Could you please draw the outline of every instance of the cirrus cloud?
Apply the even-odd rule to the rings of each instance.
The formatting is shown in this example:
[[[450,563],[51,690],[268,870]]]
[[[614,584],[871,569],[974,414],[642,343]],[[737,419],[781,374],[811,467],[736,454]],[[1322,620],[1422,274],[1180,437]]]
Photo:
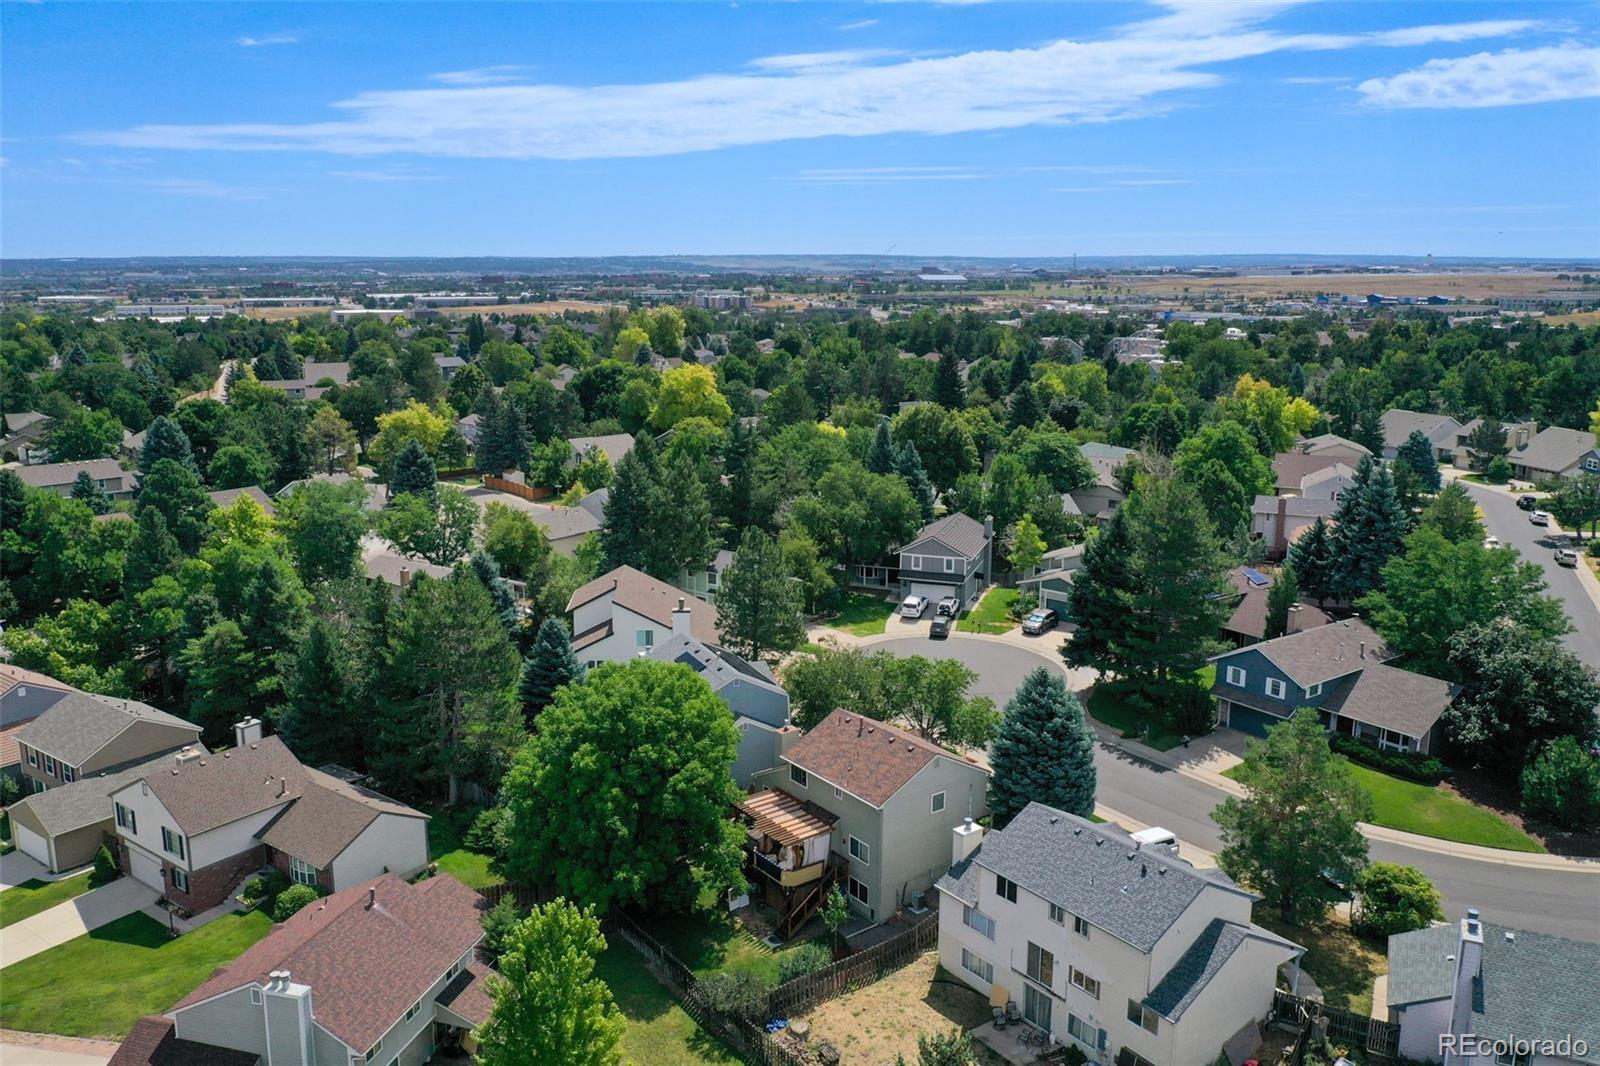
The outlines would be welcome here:
[[[1454,59],[1433,59],[1421,66],[1390,77],[1369,79],[1356,86],[1366,104],[1387,108],[1484,108],[1600,97],[1600,49],[1567,45],[1533,49],[1482,53]]]

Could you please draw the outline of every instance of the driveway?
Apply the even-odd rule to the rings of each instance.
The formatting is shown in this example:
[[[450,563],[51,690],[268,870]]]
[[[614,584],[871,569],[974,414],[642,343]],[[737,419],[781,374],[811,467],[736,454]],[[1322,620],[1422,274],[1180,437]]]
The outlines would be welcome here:
[[[0,892],[32,880],[51,880],[56,879],[55,875],[51,875],[45,866],[19,849],[0,856]]]
[[[1067,670],[1057,651],[1063,637],[1058,631],[1035,638],[964,636],[958,631],[949,638],[936,640],[929,637],[927,623],[921,626],[916,636],[898,636],[895,623],[891,622],[886,637],[864,640],[860,646],[867,651],[888,651],[897,655],[920,655],[930,658],[959,660],[978,674],[971,693],[990,697],[1000,708],[1011,698],[1027,673],[1042,666],[1067,679],[1073,690],[1081,690],[1094,682],[1093,671]]]
[[[158,896],[157,892],[130,877],[124,877],[7,927],[0,939],[0,969],[71,940],[101,926],[154,903]]]

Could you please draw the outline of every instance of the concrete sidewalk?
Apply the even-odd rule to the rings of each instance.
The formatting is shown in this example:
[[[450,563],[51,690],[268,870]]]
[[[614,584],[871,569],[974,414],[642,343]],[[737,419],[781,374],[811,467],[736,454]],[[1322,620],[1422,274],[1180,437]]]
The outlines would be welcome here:
[[[103,1066],[115,1052],[118,1045],[115,1041],[94,1040],[0,1029],[0,1062],[7,1066]]]
[[[0,969],[66,942],[153,903],[157,897],[156,891],[128,876],[93,890],[8,927],[0,935]]]

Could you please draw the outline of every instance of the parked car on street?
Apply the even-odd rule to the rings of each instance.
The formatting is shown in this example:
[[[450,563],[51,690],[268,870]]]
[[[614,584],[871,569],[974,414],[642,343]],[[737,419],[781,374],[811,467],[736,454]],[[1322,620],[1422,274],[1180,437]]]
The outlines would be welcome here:
[[[1488,549],[1498,548],[1501,547],[1500,539],[1492,535],[1490,535],[1484,538],[1483,546]]]
[[[910,595],[903,600],[899,610],[900,616],[908,618],[920,618],[925,612],[928,606],[928,598],[920,595]]]
[[[1560,566],[1570,568],[1575,568],[1578,564],[1578,553],[1570,549],[1556,549],[1554,555],[1556,563]]]
[[[1537,503],[1537,498],[1532,495],[1521,495],[1517,501],[1517,506],[1521,509],[1528,511],[1534,510]]]
[[[947,638],[954,622],[953,616],[939,615],[934,620],[930,628],[930,638]]]
[[[941,598],[937,605],[936,614],[941,617],[956,617],[959,612],[960,602],[958,598],[952,595]]]
[[[1024,633],[1032,635],[1041,634],[1055,627],[1059,622],[1059,617],[1053,609],[1039,609],[1030,613],[1024,621],[1023,626]]]
[[[1540,510],[1535,510],[1530,513],[1529,519],[1530,523],[1536,526],[1543,526],[1547,527],[1550,523],[1550,516],[1548,512]]]

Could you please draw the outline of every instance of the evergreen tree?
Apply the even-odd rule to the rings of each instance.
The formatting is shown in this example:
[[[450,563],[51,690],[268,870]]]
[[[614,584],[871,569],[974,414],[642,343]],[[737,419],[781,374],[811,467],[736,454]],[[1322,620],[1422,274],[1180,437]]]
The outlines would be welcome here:
[[[189,718],[204,729],[203,738],[210,745],[230,743],[232,724],[255,713],[259,705],[255,690],[257,675],[251,650],[237,623],[223,619],[208,626],[201,635],[188,641],[179,657],[180,668],[188,680]]]
[[[1319,515],[1308,529],[1289,546],[1285,566],[1295,573],[1297,582],[1305,594],[1311,596],[1320,606],[1335,595],[1333,583],[1333,550],[1332,533],[1323,516]]]
[[[80,470],[75,480],[70,494],[72,498],[84,503],[96,515],[107,514],[111,508],[111,500],[86,470]]]
[[[481,471],[498,474],[506,470],[527,468],[529,457],[529,450],[525,425],[520,411],[515,404],[504,400],[491,389],[485,389],[478,409],[480,434],[477,449],[477,465]]]
[[[742,536],[734,562],[723,574],[716,604],[718,628],[724,642],[736,652],[750,659],[758,659],[765,650],[791,650],[801,641],[804,631],[798,587],[788,574],[788,567],[778,543],[758,528],[749,528]]]
[[[895,472],[895,462],[896,456],[887,420],[881,420],[878,425],[873,440],[866,457],[866,465],[869,471],[875,474],[886,474]]]
[[[1008,414],[1009,422],[1012,428],[1031,427],[1038,423],[1043,414],[1035,391],[1031,382],[1025,381],[1012,396]]]
[[[198,473],[189,439],[177,421],[167,416],[161,416],[153,421],[146,430],[145,443],[139,458],[140,473],[148,477],[158,462],[169,459],[175,461],[191,472]]]
[[[492,556],[481,550],[473,552],[469,559],[469,568],[489,594],[494,611],[511,640],[516,643],[521,627],[521,615],[515,594],[510,584],[502,575],[499,565]]]
[[[604,509],[605,522],[599,533],[603,571],[625,565],[644,570],[648,569],[652,553],[652,544],[658,533],[653,524],[656,497],[659,493],[660,472],[655,443],[648,434],[641,434],[633,447],[617,466]]]
[[[0,469],[0,531],[11,531],[21,526],[27,506],[27,487],[14,469]]]
[[[1087,818],[1093,813],[1097,777],[1094,761],[1094,736],[1084,720],[1083,708],[1059,676],[1042,666],[1029,673],[1007,705],[993,749],[989,801],[995,829],[1002,828],[1032,800]]]
[[[289,568],[273,559],[265,559],[245,589],[242,604],[244,615],[239,628],[248,643],[254,675],[252,690],[270,714],[282,702],[284,657],[298,645],[305,622],[305,608],[298,581]]]
[[[952,411],[961,410],[965,405],[966,394],[956,355],[952,351],[940,354],[935,370],[932,397],[934,402]]]
[[[148,589],[157,577],[174,572],[183,559],[183,553],[176,539],[171,533],[161,512],[153,507],[141,507],[137,514],[135,534],[127,550],[123,576],[124,594],[131,598]]]
[[[285,682],[285,703],[278,727],[299,760],[316,767],[329,762],[356,769],[365,766],[364,741],[369,723],[358,713],[349,664],[337,651],[338,640],[329,621],[319,618],[312,621]]]
[[[1102,674],[1122,672],[1125,664],[1124,654],[1113,639],[1125,609],[1122,600],[1133,595],[1135,586],[1132,565],[1133,547],[1125,512],[1120,507],[1085,547],[1081,566],[1070,585],[1067,614],[1076,624],[1076,629],[1061,648],[1067,664],[1076,667],[1089,667]]]
[[[712,527],[712,513],[708,493],[689,456],[681,453],[670,464],[652,496],[652,525],[656,531],[646,571],[665,581],[676,582],[686,573],[692,574],[704,570],[715,557],[719,544]]]
[[[274,340],[270,353],[275,370],[274,377],[281,380],[291,380],[300,379],[304,372],[303,360],[291,347],[283,335],[279,334]]]
[[[160,512],[168,528],[186,554],[195,554],[208,534],[206,518],[215,505],[206,494],[197,475],[189,468],[174,460],[163,460],[155,466],[141,482],[137,503],[137,512],[154,509]]]
[[[475,314],[468,319],[465,336],[468,351],[475,356],[480,351],[487,339],[487,331],[485,323],[481,315]]]
[[[1442,478],[1432,443],[1420,430],[1413,430],[1397,450],[1395,462],[1406,464],[1416,476],[1423,489],[1428,492],[1438,492],[1442,483]]]
[[[895,472],[905,481],[922,514],[922,519],[925,524],[933,519],[936,501],[936,491],[922,464],[921,458],[915,446],[908,441],[895,446]]]
[[[415,438],[408,440],[396,456],[389,482],[389,494],[391,498],[408,493],[431,499],[436,492],[437,476],[435,463]]]
[[[1299,601],[1299,588],[1294,566],[1285,564],[1280,570],[1268,591],[1264,639],[1271,639],[1287,634],[1291,608]]]
[[[551,702],[557,689],[566,684],[583,681],[586,674],[585,668],[572,651],[566,625],[562,620],[552,617],[546,619],[540,627],[532,648],[523,666],[518,691],[524,722],[529,732],[534,732],[537,717]]]
[[[1468,435],[1465,442],[1471,469],[1481,474],[1486,472],[1493,459],[1504,457],[1507,453],[1507,436],[1504,426],[1497,418],[1485,418]]]
[[[1009,391],[1014,393],[1031,380],[1031,368],[1026,351],[1023,347],[1019,346],[1010,364],[1008,386]]]
[[[723,496],[726,524],[729,529],[745,529],[754,522],[754,482],[755,440],[752,432],[744,428],[742,419],[735,419],[731,425],[729,442],[724,454],[724,468],[728,481],[728,490]]]
[[[1352,487],[1345,494],[1336,513],[1332,541],[1332,590],[1339,599],[1353,601],[1380,586],[1383,566],[1402,550],[1408,524],[1395,493],[1392,479],[1387,469],[1365,456],[1358,467]]]

